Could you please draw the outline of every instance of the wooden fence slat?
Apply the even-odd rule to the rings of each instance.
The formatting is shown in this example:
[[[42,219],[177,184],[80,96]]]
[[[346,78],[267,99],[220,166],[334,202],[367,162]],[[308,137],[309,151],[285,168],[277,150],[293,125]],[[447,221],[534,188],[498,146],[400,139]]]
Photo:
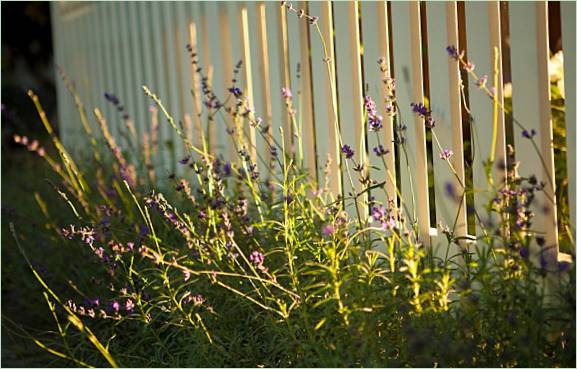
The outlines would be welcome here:
[[[575,2],[561,2],[562,40],[563,47],[564,67],[565,111],[565,117],[567,144],[567,166],[569,186],[568,191],[571,224],[573,228],[572,230],[573,240],[577,240],[576,233],[577,224],[575,195],[576,191],[576,147],[577,123],[576,108],[574,103],[576,99],[576,37],[575,26],[576,22],[575,15],[576,11],[575,6]]]
[[[303,161],[304,167],[312,180],[318,183],[317,170],[317,159],[315,145],[315,123],[314,118],[312,73],[310,55],[310,26],[308,20],[304,18],[297,18],[298,24],[300,55],[300,73],[301,77],[299,85],[300,92],[301,90],[299,119],[300,131],[303,148]],[[307,14],[308,12],[307,2],[301,1],[296,6]]]
[[[143,52],[139,38],[140,31],[139,24],[137,3],[131,1],[128,5],[129,25],[130,43],[130,52],[131,56],[129,69],[132,73],[132,77],[131,94],[134,95],[134,109],[131,113],[134,120],[135,127],[138,135],[138,141],[141,148],[142,140],[142,136],[145,131],[148,131],[146,122],[148,117],[145,101],[145,97],[142,91],[142,85],[144,85],[144,69],[143,71],[144,57]]]
[[[281,144],[280,128],[286,120],[286,111],[283,100],[281,97],[281,89],[284,85],[283,79],[285,62],[283,54],[282,32],[281,27],[280,16],[281,8],[278,3],[268,2],[264,3],[266,18],[265,26],[266,26],[267,45],[269,57],[269,77],[271,112],[272,119],[269,123],[271,126],[270,131],[275,141]],[[280,146],[278,150],[280,157]]]
[[[433,153],[435,201],[436,220],[454,231],[456,236],[462,237],[467,234],[466,207],[463,184],[465,184],[463,138],[461,115],[460,82],[459,64],[448,58],[446,50],[447,45],[453,45],[458,48],[457,5],[455,1],[443,3],[428,3],[426,9],[427,14],[428,56],[430,100],[430,108],[437,123],[433,131],[439,141],[439,146],[433,138]],[[442,149],[450,149],[455,154],[449,160],[453,168],[446,162],[439,157]],[[446,189],[450,185],[456,194],[456,198],[448,195]]]
[[[326,47],[329,61],[325,62],[325,53],[321,37],[318,33],[316,26],[310,26],[310,37],[311,63],[314,91],[313,99],[315,120],[316,140],[317,171],[320,189],[327,187],[334,196],[342,193],[342,178],[340,169],[340,150],[338,134],[337,107],[333,105],[333,98],[336,104],[336,86],[332,87],[330,82],[335,80],[335,58],[333,38],[333,19],[331,2],[309,2],[309,11],[311,15],[319,17],[318,26]],[[330,157],[330,165],[326,167],[327,161]],[[325,175],[328,182],[328,187],[325,181]],[[325,168],[328,173],[324,174]]]
[[[423,87],[419,4],[415,2],[407,3],[394,2],[391,6],[393,29],[394,65],[397,93],[401,123],[407,127],[403,134],[406,139],[406,151],[399,154],[401,173],[401,193],[410,218],[414,220],[416,215],[421,241],[425,244],[429,244],[430,227],[427,167],[424,119],[413,113],[410,104],[424,102]],[[408,159],[410,170],[405,163]]]
[[[220,45],[223,62],[223,69],[222,71],[225,94],[230,95],[228,89],[233,86],[233,76],[236,63],[240,60],[238,46],[236,52],[233,49],[231,22],[236,18],[227,3],[221,3],[219,6],[219,23],[221,27],[221,45]],[[226,132],[226,130],[232,130],[235,126],[234,120],[229,114],[224,114],[222,123],[220,123],[225,125],[225,134],[223,143],[226,147],[225,152],[227,160],[232,160],[237,157],[237,149],[235,145],[234,136]],[[236,81],[238,86],[240,81]],[[235,44],[238,45],[238,40]]]
[[[134,85],[133,72],[131,67],[132,61],[132,54],[130,36],[131,38],[128,9],[128,3],[118,3],[119,25],[119,32],[116,37],[120,39],[120,46],[119,51],[122,62],[122,72],[123,96],[120,98],[124,107],[124,111],[116,116],[126,133],[129,140],[131,140],[131,131],[129,125],[132,124],[136,133],[135,116],[136,105],[135,100],[136,95],[141,93],[138,87]],[[138,152],[138,142],[134,141],[135,149],[134,153]],[[123,114],[128,114],[129,120],[124,119]]]
[[[362,88],[363,84],[361,72],[361,56],[360,33],[358,21],[358,3],[354,2],[346,3],[333,3],[334,23],[341,25],[335,30],[336,66],[337,73],[340,131],[343,143],[348,145],[355,151],[354,162],[364,167],[360,173],[353,170],[355,165],[351,159],[345,159],[341,168],[344,172],[343,177],[344,196],[348,197],[362,189],[358,176],[366,176],[366,158],[365,133],[363,125],[363,95]],[[366,216],[366,202],[367,198],[366,193],[357,199],[360,206],[358,214],[363,220]],[[350,214],[355,214],[351,201],[346,201],[345,204]],[[349,166],[350,178],[347,173],[347,166]]]
[[[168,110],[171,107],[167,104],[168,90],[165,63],[163,28],[163,8],[166,4],[152,2],[150,9],[152,39],[147,42],[152,41],[152,51],[154,56],[153,71],[155,78],[155,84],[151,89],[160,99]],[[158,137],[158,154],[163,165],[159,169],[159,178],[165,179],[174,166],[167,143],[171,140],[171,128],[163,114],[159,110],[158,118],[159,122]]]
[[[292,152],[296,160],[300,160],[299,155],[299,129],[298,125],[302,110],[302,94],[300,82],[300,77],[302,73],[300,70],[300,64],[299,29],[299,20],[294,12],[286,10],[285,22],[288,51],[288,62],[287,67],[290,89],[293,95],[292,100],[293,108],[296,112],[295,117],[296,124],[289,118],[290,129],[289,146]],[[288,133],[285,130],[285,135]]]
[[[248,100],[250,104],[254,104],[254,91],[252,71],[253,71],[252,64],[253,63],[251,53],[250,38],[249,34],[250,28],[247,5],[246,2],[239,5],[239,9],[238,13],[241,39],[241,47],[243,59],[244,71],[243,75],[246,86],[245,91],[245,96]],[[256,162],[257,158],[256,147],[256,132],[253,126],[243,127],[243,130],[248,130],[249,134],[246,146],[250,153],[252,160]]]
[[[523,130],[514,126],[516,159],[521,163],[518,170],[521,176],[535,175],[546,184],[543,192],[537,194],[534,203],[535,218],[533,220],[531,229],[544,235],[546,243],[545,258],[550,262],[557,261],[558,248],[554,172],[552,140],[552,128],[548,68],[548,56],[547,3],[510,3],[509,8],[513,96],[513,112],[515,119],[523,124],[528,131],[536,130],[535,141],[543,159],[536,153],[529,139],[524,137]]]
[[[212,68],[212,88],[219,99],[223,100],[226,94],[230,82],[225,80],[224,76],[226,66],[223,59],[222,48],[217,46],[223,41],[221,40],[222,28],[220,23],[212,20],[218,19],[219,15],[219,4],[212,2],[204,3],[205,11],[205,15],[208,21],[207,24],[208,40],[210,49],[210,64]],[[214,129],[214,134],[211,138],[211,151],[220,156],[228,155],[228,147],[229,142],[225,124],[221,117],[217,115],[213,122],[209,122],[210,127]]]
[[[163,43],[162,42],[163,62],[166,79],[166,96],[162,97],[162,100],[169,113],[173,118],[177,128],[183,120],[183,116],[180,103],[180,99],[179,79],[176,58],[177,53],[176,48],[175,33],[177,26],[175,21],[174,2],[162,3],[163,26],[161,30]],[[172,170],[180,175],[183,173],[183,169],[179,162],[186,154],[184,151],[182,140],[172,126],[165,122],[167,126],[168,136],[170,141],[169,152],[172,165]]]
[[[253,110],[254,115],[253,119],[259,118],[263,120],[266,116],[265,107],[267,103],[266,99],[265,86],[265,76],[263,72],[263,58],[261,42],[261,34],[262,20],[259,16],[258,12],[258,3],[252,2],[247,2],[246,7],[248,24],[250,25],[248,29],[248,37],[250,48],[251,69],[250,74],[252,78],[252,94],[253,100],[249,101],[249,105]],[[261,168],[261,172],[265,173],[268,160],[268,148],[266,142],[260,132],[260,128],[255,127],[254,130],[257,157],[253,158]],[[264,169],[260,166],[264,165]]]
[[[202,109],[202,97],[200,77],[196,70],[200,66],[194,65],[193,65],[191,60],[189,63],[190,83],[191,89],[193,93],[191,97],[193,110],[192,117],[192,137],[193,144],[199,148],[203,148],[203,143],[202,139],[204,134],[203,128]],[[188,41],[193,52],[196,53],[196,60],[201,61],[200,53],[202,46],[202,38],[198,33],[201,26],[198,4],[194,2],[190,2],[188,3],[190,15],[188,19]],[[203,61],[202,66],[205,73],[207,70],[207,66]]]
[[[365,81],[365,95],[371,96],[376,103],[378,114],[383,116],[383,127],[379,132],[367,132],[368,152],[368,160],[371,166],[377,166],[380,170],[371,170],[371,179],[378,183],[385,182],[385,187],[371,191],[371,195],[378,201],[386,205],[389,199],[396,203],[395,158],[393,116],[387,113],[385,106],[385,88],[384,79],[391,76],[389,48],[389,37],[387,7],[386,2],[361,2],[361,15],[363,46],[364,77]],[[377,156],[373,149],[381,145],[387,153],[382,158]],[[378,62],[381,58],[385,70],[384,74],[380,69]]]
[[[488,75],[487,85],[493,87],[494,47],[498,48],[500,54],[501,47],[500,40],[499,4],[495,2],[487,3],[477,3],[469,2],[465,4],[467,36],[467,57],[475,66],[475,71],[479,76]],[[471,127],[471,135],[473,142],[473,185],[475,189],[483,190],[490,188],[485,174],[484,162],[490,158],[492,145],[493,109],[493,102],[484,92],[480,90],[473,78],[469,78],[469,106],[473,120]],[[496,186],[502,183],[505,174],[502,169],[506,163],[504,114],[501,108],[498,113],[497,130],[497,137],[495,149],[495,164],[492,171]],[[477,191],[474,196],[475,208],[482,222],[488,222],[490,215],[484,207],[493,196],[487,192]],[[504,103],[502,79],[502,64],[499,60],[499,76],[497,90],[501,107]],[[477,236],[483,236],[483,227],[478,218],[476,224],[476,230]]]

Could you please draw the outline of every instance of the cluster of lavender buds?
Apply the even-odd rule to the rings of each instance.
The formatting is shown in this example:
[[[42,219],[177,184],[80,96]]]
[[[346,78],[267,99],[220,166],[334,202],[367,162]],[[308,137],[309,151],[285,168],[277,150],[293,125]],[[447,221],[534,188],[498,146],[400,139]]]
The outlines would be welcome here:
[[[136,168],[131,164],[129,165],[124,157],[120,148],[116,143],[115,139],[110,133],[106,124],[104,120],[99,119],[98,122],[102,131],[108,146],[112,152],[115,158],[120,166],[120,175],[123,180],[127,181],[132,188],[136,183]]]
[[[81,241],[92,247],[94,246],[96,232],[95,232],[94,228],[88,227],[89,226],[76,228],[75,225],[69,225],[69,228],[61,228],[61,234],[66,238],[72,240],[76,236],[80,237]]]
[[[453,45],[449,45],[446,49],[447,52],[451,58],[457,61],[464,57],[464,51],[459,52],[457,48]]]
[[[349,145],[345,144],[341,146],[341,151],[345,156],[348,159],[352,158],[354,155],[354,151]]]
[[[187,44],[186,46],[191,62],[195,69],[195,72],[201,76],[201,89],[205,99],[203,103],[209,109],[217,109],[223,106],[223,105],[218,98],[214,92],[209,84],[208,77],[202,74],[202,67],[199,65],[196,52],[195,52],[190,44]]]
[[[370,131],[378,132],[383,126],[383,117],[377,114],[376,105],[374,101],[370,96],[365,96],[365,106],[369,128]]]
[[[534,201],[536,192],[544,190],[544,182],[538,182],[535,176],[527,178],[519,177],[511,183],[511,187],[501,189],[493,200],[493,208],[498,211],[500,210],[511,215],[517,230],[528,230],[531,226],[531,221],[534,216],[534,212],[530,208]]]
[[[237,77],[241,67],[242,67],[242,60],[239,60],[235,66],[233,73],[232,85],[228,90],[229,92],[235,96],[235,98],[239,99],[243,96],[243,92],[237,85],[236,87],[237,80],[238,82]]]
[[[206,298],[200,294],[193,295],[190,291],[188,291],[182,296],[182,300],[183,304],[187,304],[192,303],[194,307],[198,307],[203,305],[206,301]]]
[[[238,151],[239,155],[247,164],[247,168],[251,179],[254,180],[258,179],[260,175],[260,173],[258,172],[256,163],[252,163],[250,154],[248,152],[244,146],[243,148],[242,148]],[[240,171],[239,171],[241,175],[241,179],[245,178],[246,174],[242,169],[242,167]]]
[[[265,256],[259,251],[255,250],[249,255],[249,259],[257,268],[259,270],[266,273],[269,269],[264,266],[264,262]]]
[[[166,200],[162,194],[153,192],[151,195],[144,198],[144,202],[146,207],[157,209],[164,219],[168,221],[186,240],[188,242],[192,241],[192,237],[190,231],[185,223],[179,218],[178,214]]]
[[[380,70],[384,75],[384,77],[382,81],[384,85],[384,108],[386,112],[389,116],[393,116],[396,114],[395,103],[395,92],[396,84],[395,79],[390,76],[390,72],[383,57],[382,57],[377,60]]]
[[[383,156],[389,153],[389,150],[384,148],[383,145],[379,144],[379,145],[373,148],[374,153],[379,157]]]
[[[115,94],[107,92],[104,93],[104,98],[115,107],[120,114],[122,114],[122,118],[125,120],[129,120],[130,117],[128,113],[124,111],[125,107],[121,104],[119,99]]]
[[[450,149],[444,148],[439,154],[440,159],[447,161],[453,156],[453,151]]]
[[[523,129],[522,134],[523,137],[528,139],[532,139],[537,133],[535,129],[527,130],[528,129]]]
[[[135,305],[134,301],[129,298],[125,300],[123,304],[116,300],[111,300],[106,306],[102,306],[98,297],[93,299],[86,299],[83,304],[77,304],[71,300],[65,301],[65,306],[75,313],[81,316],[86,316],[91,318],[95,318],[97,317],[105,319],[121,319],[121,312],[128,314],[132,313],[134,311]]]
[[[40,146],[39,141],[35,140],[30,141],[27,136],[23,136],[15,135],[14,136],[13,138],[15,143],[20,144],[27,147],[28,150],[32,152],[36,152],[39,156],[43,157],[45,155],[45,151],[44,147]]]
[[[427,109],[423,103],[411,103],[412,111],[418,115],[422,118],[425,119],[425,126],[431,129],[434,128],[436,124],[431,111]]]
[[[392,208],[388,208],[386,209],[383,205],[379,205],[372,208],[371,215],[373,220],[380,223],[383,230],[392,230],[396,227],[396,222],[395,218],[393,214]]]

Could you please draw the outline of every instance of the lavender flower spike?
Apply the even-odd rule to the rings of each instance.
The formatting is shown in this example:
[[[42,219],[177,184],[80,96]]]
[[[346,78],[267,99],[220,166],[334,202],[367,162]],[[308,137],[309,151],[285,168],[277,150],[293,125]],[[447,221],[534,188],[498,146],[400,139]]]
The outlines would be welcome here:
[[[354,150],[348,145],[346,144],[342,146],[341,150],[342,152],[348,160],[354,156]]]

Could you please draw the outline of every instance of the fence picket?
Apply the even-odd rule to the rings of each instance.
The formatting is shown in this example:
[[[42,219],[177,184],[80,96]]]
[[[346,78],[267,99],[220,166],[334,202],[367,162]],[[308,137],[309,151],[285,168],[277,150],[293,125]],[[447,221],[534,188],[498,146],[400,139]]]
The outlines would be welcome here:
[[[251,53],[250,39],[249,32],[250,28],[248,16],[248,11],[246,3],[239,4],[239,22],[241,38],[241,51],[244,63],[243,74],[244,80],[246,84],[245,96],[252,105],[254,101],[253,89],[252,63],[253,64]],[[247,151],[248,150],[253,161],[257,162],[256,143],[256,132],[254,127],[245,121],[243,124],[243,131],[248,132],[248,137],[245,139]]]
[[[340,153],[337,123],[337,107],[333,105],[332,100],[336,100],[336,86],[331,87],[331,79],[335,81],[335,58],[333,38],[333,18],[331,2],[309,2],[309,14],[319,17],[318,26],[326,47],[329,61],[325,61],[325,53],[322,40],[315,26],[311,26],[310,42],[311,46],[311,63],[314,91],[313,101],[315,118],[317,169],[320,189],[327,187],[325,176],[328,183],[328,188],[333,195],[341,194],[342,190],[342,182],[340,168]],[[326,167],[328,158],[331,163]]]
[[[475,64],[475,72],[480,76],[487,75],[487,86],[493,86],[493,75],[494,57],[493,48],[497,47],[500,53],[500,34],[499,7],[498,3],[471,3],[465,3],[467,36],[467,58]],[[473,78],[469,78],[469,105],[473,121],[471,125],[471,135],[473,142],[473,187],[479,189],[488,189],[488,183],[484,168],[484,162],[490,158],[492,143],[493,111],[493,102],[477,85]],[[497,137],[495,155],[495,164],[491,173],[495,179],[495,185],[502,183],[505,174],[502,169],[506,161],[505,150],[505,138],[504,113],[499,110],[497,125]],[[477,237],[483,235],[483,226],[481,222],[489,222],[490,214],[483,208],[493,196],[485,192],[475,192],[474,200],[480,221],[477,217],[476,228]],[[499,78],[497,88],[500,104],[503,104],[502,64],[499,60]]]
[[[354,150],[355,154],[351,159],[342,159],[344,197],[348,198],[361,192],[360,176],[366,176],[366,156],[365,133],[363,125],[363,102],[360,33],[358,21],[358,3],[354,2],[346,3],[333,3],[334,23],[341,25],[335,30],[336,66],[340,130],[343,145],[348,145]],[[351,214],[355,214],[363,220],[367,217],[366,208],[367,193],[357,197],[359,205],[358,209],[353,208],[353,200],[345,201],[345,206]],[[356,165],[362,166],[361,171],[354,171]]]
[[[400,149],[399,158],[401,162],[401,191],[408,216],[413,220],[417,219],[420,238],[425,244],[429,244],[430,227],[427,168],[424,119],[413,113],[410,103],[424,103],[423,87],[419,4],[415,2],[407,3],[391,3],[392,20],[393,26],[394,67],[401,124],[405,124],[407,128],[403,133],[406,139],[406,150]],[[407,160],[411,169],[406,164]]]
[[[516,159],[521,163],[518,170],[520,176],[528,177],[534,175],[546,183],[544,192],[537,193],[534,204],[535,214],[531,229],[544,235],[547,246],[544,250],[546,261],[556,263],[558,251],[557,226],[552,138],[552,128],[548,68],[548,54],[547,3],[511,3],[509,7],[510,23],[510,34],[513,95],[513,113],[516,120],[522,123],[527,131],[536,130],[535,142],[541,154],[536,153],[530,140],[526,138],[522,128],[514,126]]]
[[[433,132],[439,140],[438,145],[433,137],[433,158],[436,220],[453,230],[457,236],[461,237],[467,234],[466,203],[464,196],[465,184],[463,138],[461,115],[460,80],[458,63],[448,58],[446,50],[447,45],[455,45],[458,49],[457,6],[455,1],[444,3],[428,3],[426,8],[428,33],[428,53],[430,104],[430,108],[436,121],[436,125]],[[446,162],[440,159],[440,155],[443,149],[450,149],[455,154]],[[447,189],[448,185],[452,190],[456,196],[449,195]]]
[[[371,191],[371,195],[378,201],[386,204],[389,199],[396,203],[395,158],[393,116],[387,113],[385,106],[385,88],[384,79],[391,76],[389,48],[389,36],[387,10],[386,2],[362,2],[361,7],[364,75],[365,83],[365,95],[371,96],[376,103],[378,113],[383,116],[383,129],[377,132],[367,132],[368,152],[368,157],[370,165],[381,169],[371,173],[371,179],[378,183],[386,182],[383,188]],[[377,156],[373,149],[381,145],[387,153],[382,158]],[[378,62],[380,58],[386,71],[383,73],[380,69]],[[377,24],[377,32],[374,31]]]

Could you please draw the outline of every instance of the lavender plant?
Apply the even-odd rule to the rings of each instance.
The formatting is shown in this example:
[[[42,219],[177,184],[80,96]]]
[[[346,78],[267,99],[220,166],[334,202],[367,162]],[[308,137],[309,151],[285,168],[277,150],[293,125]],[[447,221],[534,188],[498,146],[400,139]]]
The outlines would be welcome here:
[[[51,223],[56,240],[71,249],[68,286],[37,269],[18,234],[18,224],[12,225],[12,233],[40,286],[59,334],[35,338],[34,342],[71,365],[92,366],[575,366],[575,284],[573,264],[529,261],[529,248],[544,247],[543,239],[531,232],[533,196],[543,188],[537,177],[518,177],[513,160],[508,161],[506,185],[492,184],[486,191],[495,197],[488,206],[498,221],[483,224],[484,237],[463,239],[449,226],[441,230],[446,237],[445,250],[452,246],[460,250],[452,256],[424,246],[414,215],[406,210],[403,194],[388,194],[392,200],[380,204],[371,194],[381,189],[350,145],[339,136],[340,162],[353,191],[343,198],[322,189],[302,167],[301,135],[294,136],[296,149],[274,139],[268,122],[264,122],[252,108],[235,76],[243,65],[238,64],[226,96],[216,95],[192,47],[186,47],[201,82],[202,111],[195,112],[206,119],[199,145],[194,145],[154,91],[143,88],[152,103],[153,130],[142,135],[143,152],[125,150],[108,131],[107,121],[98,108],[92,112],[103,136],[91,131],[89,117],[71,84],[64,79],[77,105],[93,154],[87,165],[79,165],[60,143],[33,92],[29,93],[56,148],[57,158],[21,136],[14,138],[47,162],[61,180],[54,185],[67,208],[69,222]],[[364,103],[366,132],[378,136],[384,122],[378,107],[394,117],[398,148],[405,150],[405,123],[395,99],[395,80],[385,74],[386,101],[376,102],[366,95]],[[170,124],[184,144],[177,172],[168,176],[166,185],[159,185],[161,173],[155,173],[151,159],[160,148],[157,138],[158,124]],[[461,189],[448,188],[458,203],[467,190],[451,165],[452,150],[438,145],[433,114],[423,102],[413,102],[412,111],[422,117],[440,150],[440,155],[457,178]],[[211,153],[209,125],[224,124],[239,157],[230,162]],[[319,19],[285,2],[281,4],[314,27],[321,38]],[[130,128],[130,117],[112,93],[105,95]],[[389,173],[384,158],[388,153],[381,141],[370,151],[382,160],[382,170]],[[251,127],[264,138],[267,152],[258,152],[250,134]],[[278,93],[293,113],[292,91],[286,86]],[[468,65],[455,47],[448,47],[450,58]],[[135,130],[128,128],[126,141],[137,142]],[[545,290],[545,280],[556,280],[556,288]],[[301,126],[296,114],[288,114],[294,127]],[[480,88],[492,95],[485,82],[478,78]],[[346,200],[354,203],[354,210],[345,206]],[[527,132],[530,141],[537,132]],[[490,157],[487,166],[495,165]]]

